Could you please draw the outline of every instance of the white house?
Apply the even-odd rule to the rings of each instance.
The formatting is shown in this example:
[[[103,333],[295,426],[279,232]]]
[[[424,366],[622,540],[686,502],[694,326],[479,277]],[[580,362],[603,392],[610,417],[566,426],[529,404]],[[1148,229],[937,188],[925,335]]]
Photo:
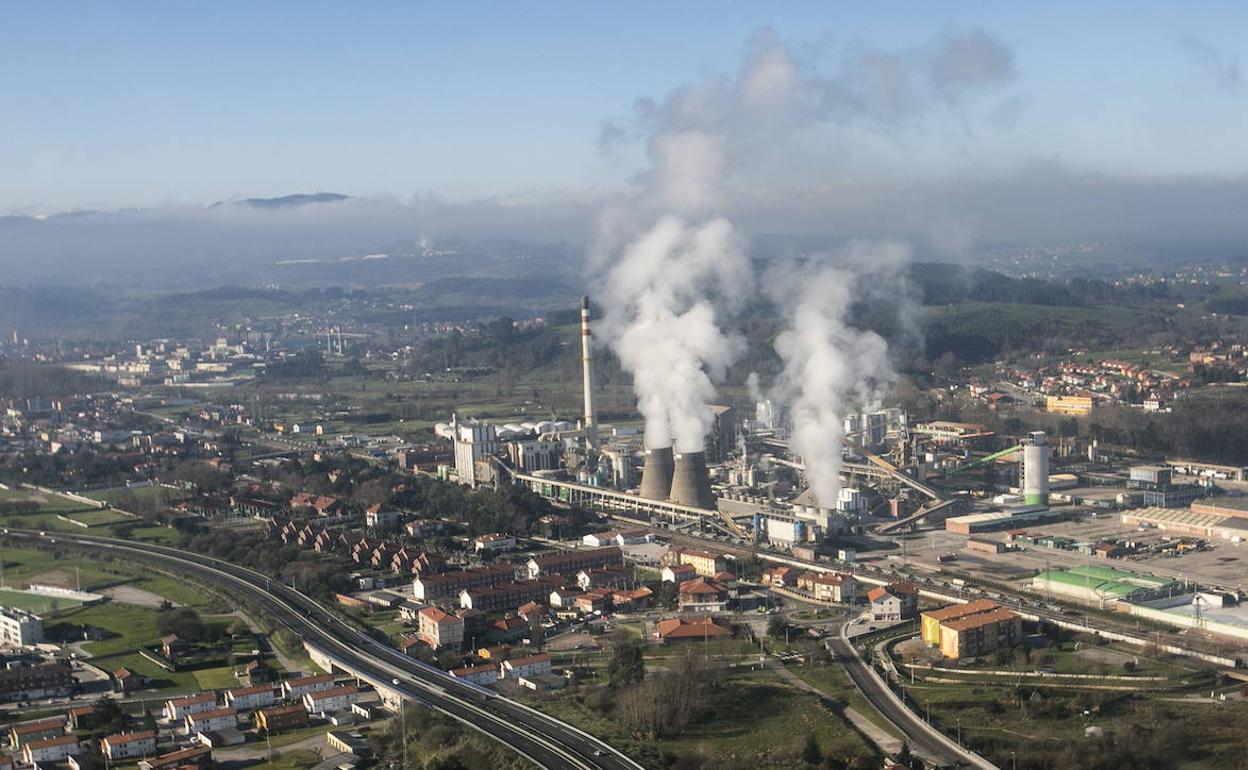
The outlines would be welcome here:
[[[584,544],[595,548],[609,546],[620,546],[653,542],[654,535],[644,530],[613,530],[607,532],[593,533],[583,536],[582,540]]]
[[[543,674],[549,674],[551,670],[551,657],[547,654],[539,654],[506,660],[501,665],[501,677],[512,679],[520,677],[528,677]]]
[[[187,735],[193,735],[202,732],[211,732],[233,728],[237,728],[238,722],[236,713],[233,708],[226,707],[211,710],[188,714],[185,721],[185,731]]]
[[[312,714],[329,714],[349,709],[358,698],[358,688],[354,685],[346,685],[332,689],[316,692],[308,693],[303,696],[303,703],[308,712]]]
[[[297,678],[285,681],[282,685],[284,696],[289,699],[300,699],[306,694],[328,690],[335,687],[335,677],[329,674]]]
[[[492,684],[498,680],[499,672],[495,666],[489,663],[453,669],[449,672],[451,676],[475,684],[484,686]]]
[[[491,533],[478,536],[474,539],[474,550],[477,552],[487,551],[494,552],[501,552],[513,550],[516,546],[517,541],[515,537],[498,533]]]
[[[101,750],[105,757],[113,761],[130,758],[151,756],[156,753],[157,743],[157,733],[153,731],[142,731],[107,736],[100,741]]]
[[[62,761],[71,755],[78,753],[80,746],[78,737],[74,735],[65,735],[31,742],[24,745],[22,751],[23,763],[28,766],[42,763]]]
[[[215,693],[210,692],[166,701],[165,716],[171,722],[182,722],[188,714],[217,709],[217,699]]]
[[[396,510],[387,510],[380,507],[380,505],[374,505],[365,510],[365,523],[367,527],[379,529],[389,529],[397,526],[401,516],[400,512]]]
[[[692,579],[697,576],[697,569],[692,565],[688,564],[666,565],[660,573],[662,582],[679,583]]]
[[[238,711],[252,711],[256,709],[271,705],[276,702],[276,687],[272,685],[258,685],[253,687],[237,688],[226,691],[224,697],[226,705]]]
[[[566,588],[561,588],[552,591],[549,597],[549,603],[551,607],[559,609],[565,609],[575,607],[575,599],[583,593],[579,590]]]

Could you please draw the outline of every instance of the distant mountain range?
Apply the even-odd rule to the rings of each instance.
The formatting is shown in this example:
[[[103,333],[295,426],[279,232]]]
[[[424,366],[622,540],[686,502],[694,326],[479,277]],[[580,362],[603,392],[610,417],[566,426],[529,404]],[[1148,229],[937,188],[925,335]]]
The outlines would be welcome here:
[[[308,204],[340,202],[349,199],[347,195],[329,192],[319,192],[308,194],[293,194],[269,198],[251,198],[229,201],[221,201],[211,204],[210,208],[229,205],[244,206],[260,209],[283,209],[296,208]]]

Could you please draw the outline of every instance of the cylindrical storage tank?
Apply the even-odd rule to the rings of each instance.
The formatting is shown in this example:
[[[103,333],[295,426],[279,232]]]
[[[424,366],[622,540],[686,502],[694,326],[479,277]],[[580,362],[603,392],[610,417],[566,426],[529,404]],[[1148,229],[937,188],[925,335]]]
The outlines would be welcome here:
[[[709,475],[705,460],[705,454],[703,451],[675,453],[669,501],[682,505],[706,509],[715,509],[715,498],[710,486]]]
[[[673,451],[671,447],[645,449],[644,462],[641,485],[639,495],[644,498],[654,500],[667,500],[671,492],[673,472]]]
[[[1037,431],[1032,433],[1023,448],[1023,477],[1021,485],[1024,505],[1049,505],[1049,467],[1050,451],[1044,432]]]

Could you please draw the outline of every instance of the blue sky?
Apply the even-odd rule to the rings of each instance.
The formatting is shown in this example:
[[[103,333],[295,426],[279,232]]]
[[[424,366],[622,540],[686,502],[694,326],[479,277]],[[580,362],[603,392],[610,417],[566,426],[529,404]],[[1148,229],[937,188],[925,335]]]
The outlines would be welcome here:
[[[53,3],[4,2],[0,30],[0,211],[48,207],[147,205],[318,190],[405,197],[428,189],[452,198],[611,186],[629,174],[628,164],[600,156],[595,142],[603,120],[626,113],[636,97],[661,95],[709,73],[733,71],[751,32],[768,25],[793,45],[868,46],[885,50],[913,48],[942,33],[982,28],[1011,48],[1016,70],[1011,118],[967,128],[974,140],[953,142],[942,132],[881,142],[869,136],[842,137],[834,172],[905,180],[907,175],[1002,174],[1035,163],[1126,177],[1174,176],[1239,177],[1248,172],[1248,92],[1237,73],[1247,54],[1248,8],[1241,3],[809,3],[801,6],[753,3],[381,3],[179,2]]]

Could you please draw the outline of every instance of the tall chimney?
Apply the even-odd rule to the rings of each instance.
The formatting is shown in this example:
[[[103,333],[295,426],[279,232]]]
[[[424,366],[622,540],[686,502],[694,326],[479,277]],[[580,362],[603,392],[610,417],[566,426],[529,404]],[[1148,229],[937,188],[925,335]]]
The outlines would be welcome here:
[[[581,319],[582,359],[583,367],[583,395],[584,423],[587,442],[590,448],[597,449],[598,443],[596,413],[594,402],[594,392],[591,337],[589,305],[587,296],[582,296]]]
[[[675,453],[674,458],[674,468],[670,496],[670,502],[688,506],[713,510],[715,506],[715,498],[711,490],[709,476],[704,451]]]
[[[673,452],[671,446],[659,448],[649,448],[645,450],[641,485],[639,493],[641,497],[652,500],[667,500],[671,491],[673,478]]]

